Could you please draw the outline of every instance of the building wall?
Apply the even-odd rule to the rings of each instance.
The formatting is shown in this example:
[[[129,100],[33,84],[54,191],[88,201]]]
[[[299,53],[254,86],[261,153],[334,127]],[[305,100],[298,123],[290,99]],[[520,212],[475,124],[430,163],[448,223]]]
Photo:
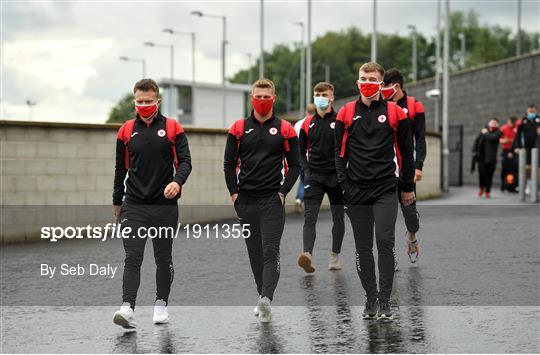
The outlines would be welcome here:
[[[0,121],[0,147],[1,151],[0,170],[2,210],[0,216],[0,239],[1,243],[10,242],[39,240],[39,231],[42,226],[102,224],[113,221],[111,210],[116,136],[119,125],[95,125]],[[224,182],[223,167],[223,152],[227,130],[195,128],[186,127],[193,161],[193,171],[183,190],[180,212],[182,222],[204,222],[236,217]],[[440,142],[438,136],[429,136],[428,141],[429,152],[425,168],[425,178],[418,190],[419,197],[439,196]],[[290,209],[294,203],[296,185],[286,199]]]
[[[477,175],[470,174],[472,144],[482,128],[492,117],[498,117],[504,124],[509,116],[514,115],[522,118],[529,103],[540,105],[540,52],[492,64],[479,68],[456,73],[450,76],[449,125],[463,125],[463,180],[465,184],[477,184]],[[428,130],[435,130],[434,124],[435,102],[425,97],[426,91],[434,88],[434,82],[432,78],[407,87],[407,92],[423,101],[426,112]],[[494,183],[500,183],[500,162],[494,176]],[[451,160],[450,170],[458,169]],[[442,113],[440,119],[442,124]]]
[[[194,125],[200,127],[223,128],[222,113],[222,93],[220,89],[196,88],[194,91]],[[230,127],[235,120],[244,116],[244,110],[245,104],[244,97],[244,93],[240,91],[226,91],[226,128]]]

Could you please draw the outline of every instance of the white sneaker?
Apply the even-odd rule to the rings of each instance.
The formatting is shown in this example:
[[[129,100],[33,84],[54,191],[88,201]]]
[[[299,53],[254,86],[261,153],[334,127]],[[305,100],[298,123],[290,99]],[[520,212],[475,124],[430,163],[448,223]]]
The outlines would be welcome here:
[[[113,319],[113,323],[123,327],[127,329],[132,329],[136,328],[136,326],[134,314],[134,310],[131,308],[129,303],[125,302],[121,305],[120,309],[114,313]]]
[[[270,300],[266,297],[262,297],[259,301],[257,305],[258,310],[259,312],[258,317],[260,321],[261,322],[265,323],[270,322],[272,318],[271,311],[271,304]]]
[[[330,259],[328,267],[328,270],[341,270],[342,268],[342,267],[338,258],[338,254],[332,252],[330,255]]]
[[[169,318],[167,308],[165,301],[161,300],[156,300],[154,308],[154,312],[153,319],[154,324],[161,324],[168,323]]]
[[[259,316],[259,309],[258,304],[254,307],[253,312],[254,316],[257,317]],[[259,294],[258,301],[259,302],[261,298],[261,297]]]

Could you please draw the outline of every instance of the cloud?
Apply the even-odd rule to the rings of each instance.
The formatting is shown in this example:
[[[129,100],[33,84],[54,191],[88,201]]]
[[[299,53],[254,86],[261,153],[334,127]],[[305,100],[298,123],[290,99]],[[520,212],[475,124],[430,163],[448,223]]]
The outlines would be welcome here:
[[[245,53],[252,53],[255,59],[260,53],[259,34],[259,1],[220,1],[84,2],[11,2],[2,4],[2,60],[4,117],[25,119],[29,111],[24,103],[28,98],[37,101],[34,117],[44,120],[103,122],[112,106],[127,92],[141,75],[141,64],[117,60],[120,55],[146,59],[148,76],[158,79],[170,77],[170,59],[168,49],[143,47],[145,41],[175,45],[175,78],[191,80],[191,42],[188,36],[172,36],[161,31],[166,27],[197,33],[196,69],[198,81],[219,83],[221,79],[221,53],[222,27],[220,19],[195,17],[189,13],[195,9],[210,14],[227,15],[227,37],[230,43],[227,48],[227,73],[230,77],[238,70],[248,67]],[[372,1],[324,1],[312,0],[312,40],[328,31],[340,31],[353,26],[370,33],[372,27],[371,8]],[[428,36],[434,33],[436,1],[380,1],[378,3],[378,28],[380,32],[408,34],[407,24],[416,24],[418,30]],[[269,51],[277,44],[292,44],[300,39],[300,29],[293,22],[307,20],[307,1],[277,1],[265,0],[265,50]],[[501,1],[462,1],[452,0],[451,10],[467,11],[473,9],[480,14],[480,22],[516,29],[516,4],[515,0]],[[539,31],[540,6],[537,0],[522,0],[522,27],[528,31]]]

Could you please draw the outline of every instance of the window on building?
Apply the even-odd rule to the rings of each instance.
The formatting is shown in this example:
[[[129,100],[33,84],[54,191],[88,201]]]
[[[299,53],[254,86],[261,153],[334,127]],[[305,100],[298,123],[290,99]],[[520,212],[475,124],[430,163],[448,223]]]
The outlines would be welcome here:
[[[193,124],[192,106],[193,104],[192,87],[186,86],[179,86],[177,92],[177,116],[182,124]]]

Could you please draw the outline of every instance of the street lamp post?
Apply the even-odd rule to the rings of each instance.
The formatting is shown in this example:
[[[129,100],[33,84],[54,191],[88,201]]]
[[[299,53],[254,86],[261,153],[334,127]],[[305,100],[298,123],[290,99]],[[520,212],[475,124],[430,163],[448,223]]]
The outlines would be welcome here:
[[[441,61],[440,54],[441,50],[440,35],[440,30],[441,8],[441,0],[437,0],[437,5],[436,38],[436,51],[435,56],[436,54],[435,65],[435,89],[440,91],[440,83]],[[440,98],[435,99],[435,111],[434,122],[435,126],[434,128],[437,133],[440,129]]]
[[[307,106],[311,101],[310,97],[312,92],[312,61],[311,38],[311,0],[308,0],[308,7],[307,30],[307,44],[306,55],[307,59],[306,68],[306,88],[305,86],[306,94],[305,101]]]
[[[407,27],[411,30],[412,42],[412,55],[411,59],[412,67],[412,81],[416,83],[418,75],[417,68],[417,39],[416,26],[412,25],[408,25]]]
[[[173,35],[173,34],[180,35],[190,36],[191,38],[191,43],[192,71],[192,82],[195,83],[195,40],[196,42],[195,32],[192,32],[178,31],[168,28],[164,29],[162,31],[170,34]]]
[[[516,46],[516,54],[517,56],[521,55],[521,0],[517,0],[517,27]]]
[[[124,56],[120,56],[119,59],[123,61],[130,62],[138,62],[142,63],[142,78],[145,78],[146,76],[146,63],[145,59],[132,58]]]
[[[444,34],[443,57],[443,99],[442,103],[443,117],[442,132],[443,154],[443,191],[449,191],[449,146],[448,142],[449,134],[449,116],[448,118],[449,110],[449,63],[450,43],[449,26],[450,28],[449,17],[450,8],[449,4],[449,0],[445,0],[444,15]]]
[[[218,15],[207,14],[200,11],[192,11],[191,14],[196,16],[203,17],[216,18],[222,20],[222,30],[223,34],[222,47],[222,123],[223,127],[226,127],[226,100],[225,93],[226,71],[226,47],[227,41],[226,28],[227,30],[226,21],[226,16]]]
[[[305,57],[304,29],[304,22],[297,22],[293,24],[300,26],[301,31],[300,48],[300,89],[299,87],[300,95],[299,118],[303,118],[305,113],[305,106],[306,102],[305,97],[306,92],[304,87],[305,83],[305,66],[306,62]]]
[[[264,54],[264,1],[260,0],[260,55],[259,74],[259,78],[264,78],[265,73]]]
[[[377,15],[377,5],[376,0],[373,0],[372,17],[373,28],[372,28],[371,49],[371,61],[376,63],[377,59],[377,21],[376,23]]]
[[[174,46],[172,45],[157,44],[153,42],[145,42],[144,45],[146,46],[153,47],[170,48],[170,75],[169,96],[169,113],[167,113],[171,116],[176,116],[175,113],[173,100],[174,96],[173,93],[174,83]]]
[[[252,84],[252,55],[253,54],[249,53],[244,54],[247,56],[248,60],[248,67],[247,80],[247,84],[251,86]],[[247,114],[249,115],[251,111],[251,100],[249,100],[249,96],[248,95],[248,99],[246,102],[247,110]]]
[[[38,104],[37,103],[37,102],[29,100],[26,100],[25,104],[28,106],[28,120],[31,121],[32,119],[32,107]]]
[[[330,83],[330,65],[328,64],[323,64],[325,71],[325,81],[329,83]]]
[[[458,37],[460,40],[460,67],[462,70],[465,66],[466,60],[466,38],[465,33],[461,32],[459,34],[458,32]]]

